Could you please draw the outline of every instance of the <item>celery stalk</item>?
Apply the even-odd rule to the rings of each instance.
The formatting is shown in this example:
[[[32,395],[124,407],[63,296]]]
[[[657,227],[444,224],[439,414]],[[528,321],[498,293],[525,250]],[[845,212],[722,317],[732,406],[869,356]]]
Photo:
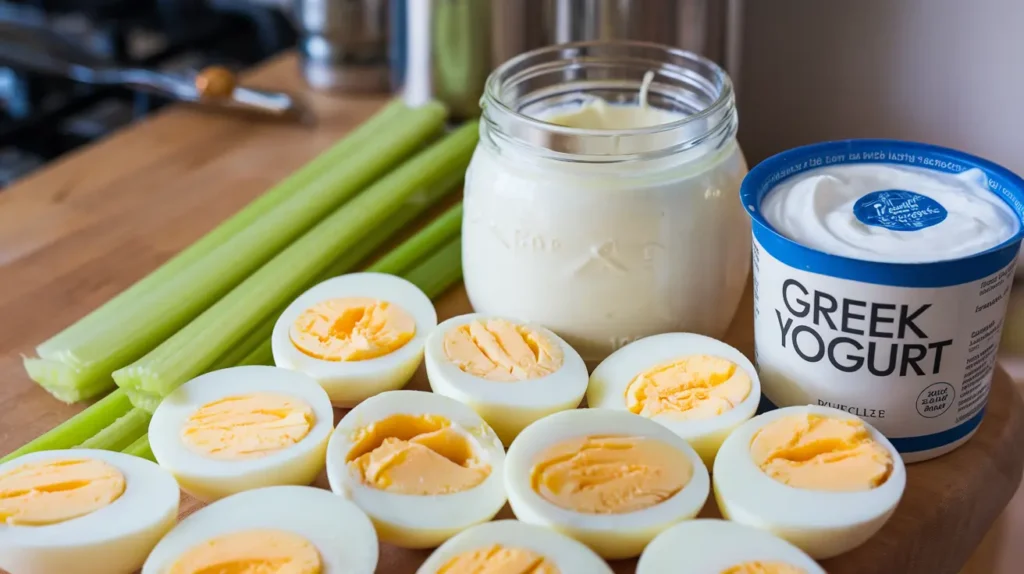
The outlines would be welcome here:
[[[444,107],[434,102],[388,121],[386,130],[378,129],[373,140],[365,140],[331,163],[321,175],[300,178],[299,190],[282,199],[248,224],[210,248],[209,252],[179,267],[173,275],[162,273],[164,281],[139,290],[138,300],[117,308],[117,316],[67,345],[43,344],[44,358],[25,358],[25,366],[31,377],[60,399],[69,402],[94,396],[109,387],[108,376],[112,371],[137,359],[181,327],[247,277],[324,216],[403,160],[438,133],[445,119]]]
[[[121,451],[121,452],[156,462],[155,456],[153,454],[148,439],[148,433],[144,434],[137,440]]]
[[[294,298],[329,267],[338,254],[354,246],[400,209],[402,203],[422,189],[443,186],[453,187],[462,177],[477,141],[478,122],[469,122],[411,159],[327,217],[258,270],[186,326],[138,361],[113,373],[117,386],[164,396],[186,381],[205,371],[222,355],[257,328],[285,302]]]
[[[330,169],[330,167],[369,142],[379,130],[389,129],[390,122],[413,111],[395,98],[373,116],[342,139],[253,201],[157,269],[78,321],[37,346],[36,351],[41,358],[58,359],[78,342],[122,317],[119,309],[136,302],[146,293],[173,279],[173,277],[217,247]]]
[[[462,206],[461,202],[447,210],[440,216],[366,269],[368,271],[401,275],[416,261],[421,259],[453,238],[458,238],[461,226]],[[272,347],[269,335],[284,306],[257,331],[268,333],[257,347],[252,349],[238,364],[243,365],[273,365]],[[320,280],[351,271],[363,257],[363,251],[370,252],[364,248],[359,251],[349,251],[333,264]],[[454,281],[461,277],[461,262],[460,260]],[[434,293],[424,290],[429,297],[434,297]],[[452,275],[448,273],[445,277]]]
[[[138,408],[134,408],[98,433],[78,445],[79,448],[88,448],[119,451],[134,443],[142,434],[146,433],[151,417],[150,413]]]
[[[461,256],[461,237],[456,237],[443,247],[406,274],[405,278],[419,287],[431,298],[437,297],[462,277]]]
[[[126,394],[118,389],[49,431],[0,459],[0,463],[16,458],[22,455],[38,451],[67,449],[80,444],[92,436],[100,432],[116,420],[132,410],[132,404]]]

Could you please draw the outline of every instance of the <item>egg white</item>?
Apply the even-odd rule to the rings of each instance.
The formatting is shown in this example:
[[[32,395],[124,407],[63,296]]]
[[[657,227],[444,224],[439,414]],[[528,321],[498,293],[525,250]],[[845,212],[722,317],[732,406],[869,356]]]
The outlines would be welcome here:
[[[449,561],[459,554],[470,552],[497,544],[507,548],[513,548],[529,550],[542,556],[555,565],[561,573],[600,574],[613,574],[611,568],[596,554],[585,545],[573,539],[548,529],[514,520],[500,520],[477,525],[458,534],[436,549],[418,570],[416,574],[435,574]]]
[[[327,392],[335,406],[350,407],[369,397],[382,392],[402,388],[414,374],[422,360],[424,344],[428,335],[437,326],[437,314],[429,298],[414,284],[400,277],[383,273],[364,272],[344,275],[327,280],[307,290],[286,308],[275,324],[271,339],[274,361],[277,366],[306,373],[316,379]],[[391,353],[376,358],[358,361],[328,361],[309,356],[295,346],[290,337],[290,330],[296,319],[309,308],[330,298],[369,297],[398,306],[415,320],[415,335],[406,344]]]
[[[585,544],[606,560],[636,557],[656,535],[678,522],[695,517],[705,504],[710,486],[708,471],[699,456],[687,442],[660,424],[632,413],[602,409],[579,409],[553,414],[530,425],[519,435],[508,450],[505,468],[505,485],[510,505],[516,517],[521,521],[553,529]],[[593,435],[618,435],[643,437],[660,441],[678,450],[693,466],[692,478],[677,494],[658,504],[638,511],[620,514],[587,514],[564,509],[546,500],[531,488],[530,474],[538,455],[547,448],[564,440]]]
[[[137,571],[158,541],[173,527],[177,517],[180,493],[176,482],[170,474],[150,461],[117,452],[88,449],[69,450],[36,452],[22,456],[0,465],[0,475],[27,463],[36,463],[49,460],[92,459],[107,463],[119,470],[125,478],[125,489],[121,496],[108,505],[88,514],[59,523],[41,526],[10,526],[0,522],[0,569],[17,574],[94,574],[100,564],[104,573],[127,574]]]
[[[164,574],[182,554],[209,539],[241,531],[273,529],[291,532],[304,538],[316,547],[320,555],[323,567],[322,574],[373,574],[378,560],[378,542],[371,521],[352,503],[323,489],[301,486],[275,486],[248,491],[228,497],[199,510],[186,518],[160,541],[145,562],[141,574]]]
[[[182,489],[201,501],[208,502],[250,489],[279,485],[309,485],[324,467],[326,447],[333,427],[333,409],[327,393],[309,376],[295,371],[269,366],[241,366],[206,373],[182,385],[163,400],[154,413],[149,426],[148,437],[153,454],[159,464],[174,475]],[[253,393],[274,393],[299,399],[312,408],[315,419],[309,433],[297,443],[259,458],[232,460],[209,458],[189,448],[181,439],[181,430],[191,415],[204,405],[224,398]]]
[[[436,393],[453,398],[470,406],[493,428],[505,445],[509,445],[522,429],[531,423],[552,413],[575,408],[579,405],[587,389],[588,377],[586,365],[578,353],[567,343],[552,332],[540,326],[508,318],[473,314],[466,314],[443,321],[426,340],[425,357],[426,369],[431,388]],[[501,319],[527,327],[539,333],[561,349],[564,360],[560,368],[547,376],[516,382],[492,381],[464,372],[447,358],[444,349],[444,336],[451,330],[475,320]]]
[[[701,420],[680,420],[669,414],[656,415],[650,419],[665,426],[689,442],[709,468],[713,465],[716,453],[727,436],[742,423],[754,416],[761,397],[761,387],[756,369],[743,353],[722,341],[692,333],[668,333],[641,338],[617,350],[600,363],[591,375],[587,393],[588,407],[627,410],[626,393],[628,386],[637,375],[660,364],[688,356],[705,354],[722,358],[734,363],[750,377],[751,389],[747,397],[733,408],[713,418]]]
[[[406,548],[434,548],[457,533],[473,525],[490,520],[504,506],[506,499],[502,479],[505,463],[505,454],[500,441],[492,429],[469,407],[450,398],[428,392],[403,390],[386,392],[366,400],[343,417],[331,437],[327,454],[327,475],[332,491],[351,500],[371,518],[382,541]],[[346,459],[353,446],[353,436],[360,428],[395,414],[424,415],[439,415],[446,418],[469,438],[479,459],[490,465],[490,473],[481,484],[468,490],[444,495],[409,495],[382,491],[366,485],[347,466]]]
[[[645,548],[637,564],[636,574],[662,574],[672,572],[684,572],[688,574],[719,574],[730,567],[752,561],[777,561],[802,569],[808,574],[825,574],[825,570],[799,548],[767,532],[733,522],[715,519],[697,519],[678,524],[661,533]]]
[[[830,492],[797,488],[780,483],[767,475],[755,463],[750,452],[750,446],[756,432],[769,423],[788,416],[808,413],[841,419],[860,420],[856,416],[834,408],[808,405],[782,408],[758,416],[743,424],[727,438],[720,450],[714,466],[714,493],[723,516],[740,523],[766,530],[795,545],[816,559],[833,557],[861,545],[877,532],[893,513],[903,493],[906,482],[905,466],[897,451],[887,439],[871,425],[865,423],[873,438],[890,452],[894,466],[891,474],[883,484],[870,490],[857,492]]]

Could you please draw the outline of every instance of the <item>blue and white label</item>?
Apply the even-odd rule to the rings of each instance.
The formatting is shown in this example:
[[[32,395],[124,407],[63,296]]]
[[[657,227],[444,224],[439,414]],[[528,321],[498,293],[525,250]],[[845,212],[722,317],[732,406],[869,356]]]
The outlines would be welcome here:
[[[889,189],[868,193],[856,201],[853,207],[854,216],[862,223],[895,231],[914,231],[937,225],[946,219],[948,212],[940,203],[924,195],[907,190]]]
[[[943,453],[969,437],[980,423],[987,399],[1009,293],[1014,276],[1015,261],[985,277],[959,285],[940,288],[905,287],[874,284],[813,273],[787,265],[774,256],[755,238],[753,242],[755,359],[765,401],[775,407],[812,404],[837,408],[859,416],[886,435],[907,461],[922,460]]]

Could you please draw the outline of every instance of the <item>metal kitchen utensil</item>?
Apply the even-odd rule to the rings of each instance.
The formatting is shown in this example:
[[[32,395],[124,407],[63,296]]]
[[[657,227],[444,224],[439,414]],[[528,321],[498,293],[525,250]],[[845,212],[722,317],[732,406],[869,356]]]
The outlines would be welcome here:
[[[222,67],[211,67],[194,73],[172,74],[139,68],[123,68],[90,53],[85,48],[67,40],[45,25],[0,21],[0,66],[8,66],[71,79],[83,83],[98,85],[121,85],[209,108],[245,112],[267,117],[309,122],[313,120],[312,112],[295,96],[285,93],[260,90],[238,86],[234,73]]]
[[[308,84],[315,89],[343,92],[370,92],[387,91],[390,83],[387,54],[388,0],[294,0],[293,20],[299,32],[298,50],[301,70]]]
[[[640,40],[681,48],[698,53],[721,64],[734,78],[738,76],[741,30],[741,0],[514,0],[495,2],[488,0],[391,0],[390,46],[393,86],[412,105],[433,97],[447,104],[456,118],[479,115],[478,103],[488,74],[499,64],[521,53],[552,44],[600,40]]]

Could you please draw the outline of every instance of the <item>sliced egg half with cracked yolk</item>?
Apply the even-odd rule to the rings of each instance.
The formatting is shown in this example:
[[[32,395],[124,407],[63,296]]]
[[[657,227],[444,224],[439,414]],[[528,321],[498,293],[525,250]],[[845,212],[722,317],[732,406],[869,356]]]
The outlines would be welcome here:
[[[588,405],[592,408],[626,410],[658,422],[688,441],[710,469],[723,440],[739,425],[754,416],[761,397],[760,384],[756,370],[743,353],[721,341],[701,335],[689,333],[668,333],[642,338],[619,349],[601,362],[591,375],[587,395]]]
[[[450,398],[424,391],[390,391],[366,400],[344,416],[332,435],[327,454],[327,474],[332,491],[350,499],[372,519],[382,541],[409,548],[433,548],[464,529],[493,518],[506,502],[502,479],[505,456],[500,440],[483,419],[467,406]]]
[[[715,519],[698,519],[678,524],[658,535],[644,550],[637,564],[636,574],[662,574],[676,572],[691,574],[825,574],[825,570],[800,549],[768,532],[733,522]]]
[[[782,408],[758,416],[740,426],[723,444],[714,465],[714,491],[722,516],[740,523],[766,530],[790,542],[818,560],[838,555],[863,544],[880,529],[896,508],[906,485],[905,467],[895,448],[881,433],[855,416],[837,409],[809,405]]]
[[[328,394],[335,406],[350,407],[380,392],[398,389],[406,384],[421,364],[426,337],[437,326],[437,314],[429,298],[413,283],[394,275],[367,272],[344,275],[323,282],[306,291],[287,307],[275,324],[271,341],[274,360],[277,366],[306,373],[318,381]]]
[[[553,529],[582,542],[606,559],[630,558],[639,555],[645,545],[659,533],[676,523],[696,516],[704,505],[709,491],[708,471],[695,451],[684,440],[661,425],[632,413],[600,409],[580,409],[553,414],[530,425],[518,436],[508,450],[505,471],[505,483],[510,505],[516,517],[521,521]]]
[[[74,449],[27,454],[0,465],[0,570],[18,574],[92,574],[100,567],[104,573],[127,574],[137,571],[155,545],[173,526],[176,521],[180,494],[177,483],[169,473],[152,462],[122,453],[89,449]]]
[[[452,318],[440,324],[427,339],[425,353],[426,371],[433,392],[453,398],[470,406],[493,428],[505,445],[509,445],[522,429],[531,423],[552,413],[577,408],[587,390],[588,376],[586,365],[577,352],[558,336],[543,327],[504,318],[472,314]]]
[[[434,551],[415,574],[613,574],[611,568],[596,554],[580,542],[548,529],[514,520],[498,520],[475,526],[456,535]]]
[[[141,574],[271,573],[304,574],[373,574],[378,560],[378,541],[371,522],[355,505],[323,489],[300,486],[275,486],[243,492],[220,500],[187,517],[162,539],[145,562]]]
[[[158,463],[174,475],[183,490],[200,500],[207,502],[250,489],[278,485],[309,485],[324,467],[326,447],[333,427],[333,409],[326,392],[311,378],[301,373],[271,366],[242,366],[213,371],[200,376],[180,386],[160,403],[151,420],[148,433],[151,449]]]

